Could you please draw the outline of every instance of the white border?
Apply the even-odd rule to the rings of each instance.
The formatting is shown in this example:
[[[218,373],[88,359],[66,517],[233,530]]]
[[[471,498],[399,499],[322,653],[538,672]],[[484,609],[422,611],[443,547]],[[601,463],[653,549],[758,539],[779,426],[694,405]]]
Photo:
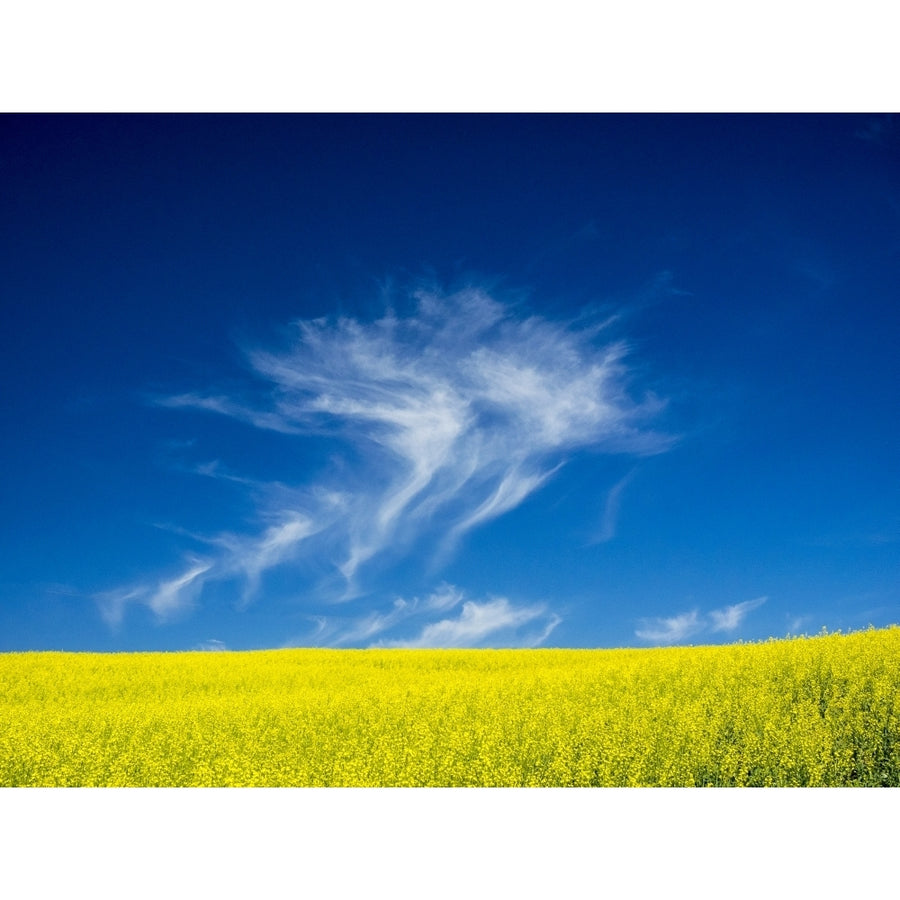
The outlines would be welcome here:
[[[7,789],[0,791],[0,842],[4,849],[4,884],[13,896],[74,895],[89,890],[91,897],[228,896],[280,896],[285,890],[315,897],[351,897],[360,894],[397,897],[666,896],[683,893],[690,897],[858,896],[890,885],[896,848],[894,829],[900,793],[890,789],[678,789],[377,790]]]
[[[870,0],[847,3],[771,0],[739,4],[710,0],[624,0],[590,3],[567,0],[545,5],[479,0],[449,2],[333,0],[329,2],[170,0],[124,3],[119,0],[7,0],[0,15],[0,111],[892,111],[900,98],[895,32],[886,4]]]

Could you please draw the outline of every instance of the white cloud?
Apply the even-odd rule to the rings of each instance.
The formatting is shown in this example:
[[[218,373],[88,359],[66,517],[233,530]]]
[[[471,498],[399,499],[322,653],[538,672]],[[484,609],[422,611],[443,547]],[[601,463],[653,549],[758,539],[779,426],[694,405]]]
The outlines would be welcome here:
[[[808,615],[790,616],[787,632],[791,635],[796,635],[800,634],[802,629],[812,620],[812,616]]]
[[[130,604],[140,602],[146,597],[148,592],[146,588],[138,586],[139,587],[127,587],[98,593],[93,596],[102,617],[111,627],[116,627],[121,623],[126,607]]]
[[[706,632],[735,631],[742,623],[748,614],[763,605],[768,598],[764,596],[714,610],[703,616],[697,609],[667,618],[663,617],[642,619],[639,627],[635,632],[636,636],[642,640],[658,644],[671,644],[683,641],[690,637]]]
[[[149,584],[135,585],[93,595],[102,615],[110,626],[120,625],[127,605],[138,604],[146,606],[162,621],[170,619],[188,609],[199,593],[205,576],[213,567],[213,563],[201,560],[191,560],[188,569],[174,578],[163,580],[155,585]]]
[[[269,485],[230,471],[220,459],[187,468],[195,473],[243,485],[257,502],[258,526],[245,535],[225,532],[200,539],[219,554],[154,588],[124,589],[97,599],[109,621],[115,621],[129,603],[144,603],[163,618],[186,606],[207,581],[240,579],[244,604],[259,596],[265,574],[275,566],[310,561],[333,600],[356,598],[370,590],[374,574],[417,548],[438,566],[469,532],[517,508],[552,478],[573,452],[585,447],[640,456],[665,451],[674,439],[643,427],[664,405],[652,395],[636,399],[629,394],[628,346],[623,340],[598,345],[600,330],[521,315],[474,286],[446,296],[432,290],[414,293],[415,310],[405,318],[392,311],[370,323],[348,317],[295,321],[284,347],[251,349],[245,354],[256,385],[237,391],[186,392],[153,401],[164,407],[223,415],[297,442],[297,459],[304,459],[305,442],[327,438],[345,447],[347,454],[332,453],[333,467],[314,471],[306,486]]]
[[[297,512],[286,512],[281,522],[266,529],[262,535],[250,539],[232,536],[220,536],[217,541],[228,548],[230,556],[219,564],[230,571],[235,570],[243,574],[245,582],[242,601],[247,603],[254,598],[258,591],[263,573],[293,557],[296,553],[300,544],[317,530],[311,519]]]
[[[188,606],[199,591],[202,581],[198,581],[212,566],[209,562],[197,561],[192,563],[188,570],[177,577],[160,583],[155,591],[145,601],[147,606],[161,619],[169,618],[182,611]]]
[[[347,644],[364,642],[391,628],[414,613],[417,605],[415,601],[411,604],[401,598],[394,600],[392,609],[386,613],[373,612],[344,627],[340,634],[333,639],[335,644]]]
[[[361,645],[404,648],[496,646],[526,647],[537,646],[544,642],[562,619],[543,604],[517,605],[502,597],[479,601],[467,599],[463,591],[451,585],[443,584],[424,600],[396,598],[386,611],[372,611],[359,617],[311,617],[315,627],[313,635],[293,640],[294,645],[325,644],[332,646]],[[456,617],[448,617],[447,613],[461,606]],[[413,636],[391,636],[410,632],[411,627]]]
[[[497,517],[519,505],[523,500],[537,489],[552,475],[553,471],[537,474],[526,474],[515,469],[506,473],[490,497],[486,498],[482,504],[452,529],[450,536],[452,542],[474,527]]]
[[[758,598],[711,611],[709,615],[711,622],[711,631],[734,631],[742,622],[748,613],[758,608],[766,602],[767,597],[763,596]]]
[[[429,611],[444,611],[452,608],[458,605],[464,598],[463,592],[451,585],[444,583],[436,591],[429,596],[425,602],[425,608]]]
[[[703,626],[697,609],[667,618],[643,619],[641,627],[634,633],[641,639],[653,643],[677,643],[702,630]]]
[[[300,434],[300,430],[293,428],[278,415],[253,409],[226,397],[214,396],[206,396],[196,393],[187,393],[169,397],[154,398],[153,402],[157,405],[172,408],[186,408],[199,409],[226,415],[245,421],[257,427],[289,434]]]
[[[479,603],[471,601],[464,602],[460,615],[454,619],[446,619],[424,626],[415,638],[380,642],[378,646],[413,648],[451,648],[485,646],[536,646],[544,640],[561,620],[558,616],[548,613],[544,606],[516,607],[503,597]],[[538,624],[538,630],[525,634],[520,633],[523,625]]]
[[[198,644],[193,647],[194,651],[215,652],[223,652],[228,650],[227,645],[222,641],[215,639],[209,639]]]
[[[618,520],[622,494],[634,475],[634,469],[612,486],[608,493],[599,530],[593,539],[591,543],[605,543],[616,537]]]
[[[671,445],[671,438],[640,429],[637,424],[660,410],[661,404],[651,396],[638,403],[627,395],[627,345],[621,341],[597,348],[592,342],[593,333],[535,317],[520,319],[482,290],[471,288],[447,297],[431,292],[418,292],[416,314],[404,319],[393,313],[369,324],[348,318],[296,322],[291,343],[282,350],[254,350],[247,354],[253,371],[270,385],[268,409],[253,408],[219,395],[183,394],[162,401],[167,405],[213,411],[287,434],[331,433],[364,450],[367,470],[352,497],[351,510],[343,526],[344,555],[336,564],[350,583],[363,565],[387,549],[411,542],[439,517],[451,543],[466,532],[517,507],[552,476],[568,452],[587,445],[636,454],[658,453]]]

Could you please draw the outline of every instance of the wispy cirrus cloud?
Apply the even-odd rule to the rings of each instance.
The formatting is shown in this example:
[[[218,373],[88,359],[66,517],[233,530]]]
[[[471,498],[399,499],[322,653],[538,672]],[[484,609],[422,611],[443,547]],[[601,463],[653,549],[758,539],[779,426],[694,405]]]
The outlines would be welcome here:
[[[306,558],[332,567],[331,599],[351,599],[371,589],[370,572],[406,556],[414,546],[437,562],[446,560],[468,533],[513,510],[546,484],[573,453],[583,448],[642,456],[666,451],[675,439],[645,427],[665,404],[651,393],[635,399],[630,392],[629,346],[624,340],[601,341],[608,320],[591,327],[524,315],[474,286],[449,295],[427,290],[414,291],[412,312],[404,318],[392,310],[373,322],[346,317],[295,321],[281,347],[248,349],[246,357],[252,384],[240,391],[188,391],[154,400],[161,407],[228,416],[264,433],[270,431],[297,440],[298,474],[303,471],[304,441],[327,438],[347,450],[333,471],[316,471],[313,482],[296,487],[266,485],[230,471],[219,460],[193,466],[195,473],[242,483],[258,497],[259,526],[254,534],[219,533],[203,539],[211,551],[206,559],[156,587],[134,586],[97,600],[110,617],[119,617],[129,603],[143,603],[163,619],[188,606],[205,583],[215,580],[240,580],[244,605],[258,595],[268,570]],[[476,603],[456,627],[475,631],[486,621]],[[498,616],[510,611],[488,606]]]
[[[710,627],[712,631],[725,631],[730,632],[737,629],[749,613],[763,605],[768,598],[763,596],[755,599],[728,606],[718,610],[714,610],[709,613]]]
[[[705,632],[734,632],[742,623],[748,614],[763,605],[768,598],[765,596],[713,610],[703,616],[697,608],[671,617],[659,617],[642,619],[635,633],[639,639],[656,644],[675,644]]]
[[[641,625],[635,632],[636,636],[641,639],[652,643],[678,643],[699,632],[704,627],[699,615],[699,611],[697,609],[670,617],[660,617],[642,620]]]
[[[215,542],[227,550],[225,556],[219,560],[220,575],[235,573],[242,576],[244,583],[242,598],[243,603],[249,603],[258,592],[262,575],[268,570],[292,558],[297,552],[301,543],[317,531],[317,527],[311,518],[294,511],[285,511],[281,517],[281,521],[266,528],[262,534],[250,537],[231,535],[220,535]]]
[[[223,641],[216,639],[208,639],[197,644],[192,648],[194,651],[211,652],[224,652],[228,650],[227,646]]]
[[[396,598],[387,611],[373,611],[358,617],[315,617],[315,634],[298,640],[304,644],[314,637],[314,642],[335,646],[362,644],[378,647],[412,648],[491,647],[531,647],[541,645],[562,620],[544,604],[516,604],[504,597],[492,597],[482,601],[471,600],[455,586],[445,584],[423,600]],[[386,632],[403,632],[403,636],[390,639],[384,637]]]
[[[191,558],[186,569],[176,576],[95,594],[94,598],[104,619],[111,625],[115,626],[121,622],[126,608],[130,605],[142,605],[148,608],[162,621],[173,617],[189,608],[199,594],[206,576],[214,566],[213,562]]]
[[[470,601],[463,604],[460,614],[454,618],[448,618],[426,625],[414,638],[380,642],[380,646],[412,648],[441,648],[490,646],[497,647],[505,646],[532,647],[541,644],[561,621],[560,617],[547,611],[543,605],[515,607],[505,598],[500,597],[481,603]],[[522,633],[523,626],[538,626],[527,633]]]
[[[664,405],[651,395],[636,403],[627,393],[626,343],[620,340],[598,347],[590,330],[577,331],[538,317],[520,318],[480,289],[468,289],[447,297],[419,291],[415,314],[403,319],[392,313],[370,324],[348,318],[295,322],[291,341],[281,350],[251,350],[247,356],[254,374],[269,383],[268,407],[251,409],[217,395],[182,394],[161,403],[222,413],[263,428],[291,434],[328,432],[365,452],[367,487],[354,492],[345,526],[346,551],[339,568],[350,581],[365,562],[442,518],[444,535],[454,539],[518,506],[550,477],[567,453],[585,445],[642,455],[666,450],[672,438],[639,427]]]
[[[612,486],[608,493],[599,529],[593,537],[590,543],[605,543],[615,538],[617,532],[618,520],[622,494],[634,476],[634,469]]]

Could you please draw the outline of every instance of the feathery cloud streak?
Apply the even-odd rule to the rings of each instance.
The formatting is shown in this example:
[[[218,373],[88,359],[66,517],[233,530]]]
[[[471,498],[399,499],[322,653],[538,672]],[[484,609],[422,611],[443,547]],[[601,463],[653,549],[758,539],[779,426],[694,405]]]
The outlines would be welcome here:
[[[381,646],[407,648],[428,648],[473,647],[485,644],[495,647],[511,644],[515,646],[536,646],[544,641],[561,619],[554,614],[548,614],[543,605],[516,607],[505,598],[500,597],[481,603],[471,601],[464,603],[460,615],[455,618],[448,618],[424,626],[419,634],[411,639],[381,642]],[[538,623],[539,627],[526,636],[521,632],[522,626]]]
[[[198,596],[207,573],[213,568],[213,563],[203,560],[191,559],[186,570],[174,578],[161,580],[154,585],[151,583],[127,587],[95,595],[102,617],[112,626],[121,623],[126,606],[137,603],[147,606],[161,621],[172,617],[188,608]]]
[[[671,644],[683,641],[690,637],[706,632],[733,632],[738,628],[749,613],[763,605],[768,598],[763,596],[758,598],[710,611],[707,616],[701,616],[699,610],[694,610],[670,617],[661,617],[641,620],[640,626],[635,632],[636,636],[642,640],[657,644]]]
[[[543,643],[562,619],[543,604],[516,605],[504,597],[493,597],[480,602],[469,599],[455,586],[444,584],[424,600],[397,598],[388,612],[373,612],[355,619],[317,618],[317,642],[336,646],[369,642],[369,646],[401,648],[502,647],[506,646],[529,647]],[[396,639],[384,639],[384,633],[399,630],[407,635]]]
[[[729,606],[719,610],[710,611],[711,630],[732,632],[737,629],[748,613],[762,606],[768,598],[764,596],[758,598]]]
[[[601,525],[597,533],[592,539],[591,543],[604,543],[613,539],[616,535],[622,493],[634,476],[634,469],[615,484],[609,491],[604,509]]]
[[[392,314],[369,324],[349,318],[295,322],[292,344],[280,351],[255,350],[247,354],[254,373],[269,382],[269,408],[249,408],[224,397],[187,394],[162,401],[168,405],[209,410],[239,418],[256,426],[290,434],[332,433],[362,448],[368,469],[367,489],[355,491],[346,521],[347,552],[340,569],[351,580],[361,565],[398,539],[407,539],[443,514],[446,533],[454,538],[518,506],[547,480],[564,453],[582,446],[598,446],[613,452],[656,453],[671,444],[667,437],[639,429],[638,423],[663,405],[652,396],[637,404],[626,394],[625,342],[619,341],[597,348],[591,332],[577,332],[538,317],[516,320],[504,306],[479,289],[468,289],[448,297],[419,291],[417,313],[405,319]]]
[[[156,400],[161,406],[223,414],[258,428],[298,438],[298,469],[302,469],[302,440],[323,435],[342,441],[353,454],[351,476],[323,473],[314,485],[270,493],[263,516],[270,524],[254,536],[222,534],[208,540],[220,553],[151,593],[138,588],[136,597],[164,618],[207,579],[242,578],[246,603],[256,595],[266,570],[307,554],[329,559],[344,581],[343,600],[365,593],[363,566],[398,558],[415,543],[429,541],[432,558],[446,558],[466,533],[514,509],[546,483],[574,450],[587,447],[642,456],[665,451],[673,439],[642,427],[664,404],[651,394],[637,401],[628,392],[627,344],[622,340],[598,344],[601,327],[581,329],[535,316],[523,317],[478,288],[469,288],[448,296],[425,291],[414,294],[415,311],[405,318],[391,312],[371,323],[348,318],[295,321],[285,347],[249,350],[247,360],[258,389],[253,402],[216,391],[205,394],[190,392]],[[472,606],[459,627],[476,629],[480,607]],[[215,477],[220,471],[216,462],[196,470]],[[136,599],[133,587],[117,605]]]

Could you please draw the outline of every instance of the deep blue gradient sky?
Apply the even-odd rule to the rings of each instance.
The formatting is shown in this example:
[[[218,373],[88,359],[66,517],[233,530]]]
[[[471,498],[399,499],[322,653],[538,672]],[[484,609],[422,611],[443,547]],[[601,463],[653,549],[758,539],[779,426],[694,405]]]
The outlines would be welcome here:
[[[900,622],[900,120],[887,116],[447,116],[0,116],[0,415],[0,649],[122,650],[310,646],[610,646],[724,642]]]

